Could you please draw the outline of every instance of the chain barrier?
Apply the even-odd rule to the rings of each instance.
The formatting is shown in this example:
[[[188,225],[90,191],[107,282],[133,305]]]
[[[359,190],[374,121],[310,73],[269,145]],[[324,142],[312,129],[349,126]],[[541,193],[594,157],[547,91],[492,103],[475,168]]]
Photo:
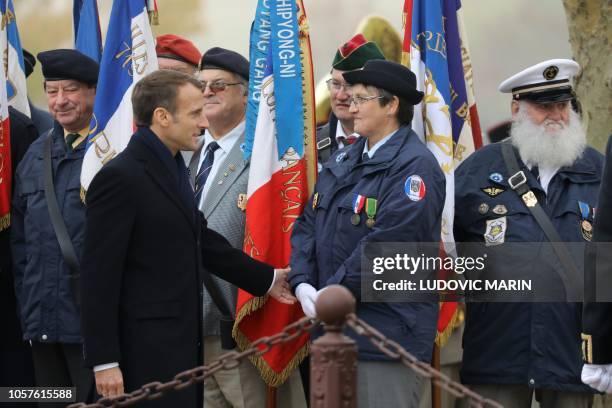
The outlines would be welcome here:
[[[158,399],[168,392],[181,390],[203,381],[218,371],[232,369],[238,366],[242,360],[251,356],[260,356],[271,350],[275,345],[292,341],[307,331],[319,324],[319,321],[314,321],[305,317],[287,326],[280,332],[271,336],[261,338],[252,343],[251,347],[241,352],[231,351],[222,355],[216,360],[207,365],[197,367],[177,374],[173,380],[163,383],[158,381],[149,383],[130,393],[114,397],[105,397],[92,404],[78,403],[69,405],[68,408],[92,408],[125,407],[133,405],[139,401]]]
[[[78,403],[69,405],[68,408],[91,408],[124,407],[133,405],[143,400],[153,400],[161,397],[168,392],[181,390],[203,381],[217,372],[223,370],[229,370],[238,366],[242,360],[251,356],[260,356],[268,352],[275,345],[292,341],[321,322],[305,317],[285,327],[283,331],[268,337],[263,337],[252,343],[251,347],[241,352],[231,351],[222,355],[216,360],[207,365],[200,366],[177,374],[172,380],[164,383],[158,381],[149,383],[132,392],[114,397],[105,397],[92,404]],[[396,342],[387,338],[381,333],[353,314],[349,314],[345,323],[358,334],[366,337],[382,352],[393,359],[398,360],[406,366],[423,377],[431,379],[438,386],[460,399],[469,399],[469,408],[483,408],[487,407],[504,408],[499,403],[485,398],[433,368],[432,366],[417,359]]]
[[[368,338],[371,343],[382,352],[394,360],[400,360],[401,363],[423,377],[431,379],[434,383],[450,393],[459,399],[468,399],[470,408],[483,408],[487,407],[504,408],[501,404],[489,399],[486,399],[463,385],[451,379],[447,376],[426,363],[420,361],[396,342],[387,338],[377,330],[359,318],[354,314],[349,314],[346,320],[346,324],[358,334]]]

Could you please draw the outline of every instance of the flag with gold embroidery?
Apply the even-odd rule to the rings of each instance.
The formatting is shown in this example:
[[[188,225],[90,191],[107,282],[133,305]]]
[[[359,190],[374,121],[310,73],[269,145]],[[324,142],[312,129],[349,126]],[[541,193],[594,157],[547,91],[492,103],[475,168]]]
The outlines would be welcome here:
[[[462,24],[460,0],[404,0],[404,34],[402,63],[410,68],[417,76],[417,88],[425,93],[422,103],[416,106],[412,126],[436,158],[446,177],[446,200],[443,213],[441,241],[444,245],[442,250],[450,253],[454,252],[453,220],[454,216],[454,169],[470,154],[482,145],[480,125],[473,95],[472,78],[472,70],[465,31]],[[457,319],[457,302],[442,302],[440,310],[437,343],[443,343],[450,334]]]
[[[152,34],[148,15],[147,2],[143,0],[114,0],[102,57],[93,114],[81,174],[81,184],[85,191],[101,167],[126,147],[134,130],[131,97],[133,85],[146,75],[158,69],[154,38]]]
[[[289,265],[291,247],[290,238],[294,223],[302,212],[312,191],[317,174],[316,165],[313,78],[309,37],[305,13],[301,0],[271,2],[260,0],[258,6],[251,36],[249,102],[247,121],[245,156],[251,160],[247,193],[246,222],[244,249],[250,256],[279,268]],[[257,339],[278,333],[287,325],[304,316],[300,304],[286,305],[268,297],[254,297],[245,291],[239,289],[236,310],[236,321],[233,334],[242,349],[247,348]],[[298,366],[308,352],[308,334],[303,334],[289,342],[277,345],[261,356],[254,356],[250,359],[259,370],[264,381],[270,386],[280,386]]]

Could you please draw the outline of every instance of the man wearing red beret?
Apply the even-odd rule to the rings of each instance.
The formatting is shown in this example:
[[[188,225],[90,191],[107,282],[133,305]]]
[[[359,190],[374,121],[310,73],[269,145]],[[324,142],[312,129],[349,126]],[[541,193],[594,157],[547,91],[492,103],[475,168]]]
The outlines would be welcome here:
[[[183,37],[172,34],[165,34],[157,37],[156,42],[156,52],[158,59],[159,68],[173,70],[185,73],[192,76],[196,71],[202,55],[192,42]]]

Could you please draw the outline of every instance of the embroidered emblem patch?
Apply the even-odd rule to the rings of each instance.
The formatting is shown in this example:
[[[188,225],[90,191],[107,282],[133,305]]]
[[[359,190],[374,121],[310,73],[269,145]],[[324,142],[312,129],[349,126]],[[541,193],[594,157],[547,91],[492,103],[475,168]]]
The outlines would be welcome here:
[[[406,180],[404,188],[406,196],[413,201],[419,201],[425,197],[426,191],[426,187],[424,182],[420,176],[416,175],[410,175]]]
[[[495,219],[486,221],[486,229],[484,234],[485,246],[491,246],[498,245],[504,243],[507,224],[506,217],[503,217]]]
[[[341,163],[339,162],[343,161],[346,156],[346,152],[343,152],[339,154],[338,155],[336,158],[336,163]]]
[[[482,191],[486,194],[491,197],[495,197],[505,191],[505,189],[491,186],[491,187],[482,188],[481,191]]]
[[[554,65],[547,67],[543,72],[543,77],[547,80],[553,80],[557,75],[559,71],[558,67]]]

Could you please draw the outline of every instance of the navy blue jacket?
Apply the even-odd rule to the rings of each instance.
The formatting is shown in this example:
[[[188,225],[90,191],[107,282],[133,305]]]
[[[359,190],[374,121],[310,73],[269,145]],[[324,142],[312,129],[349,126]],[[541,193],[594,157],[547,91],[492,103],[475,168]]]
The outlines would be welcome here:
[[[581,328],[581,303],[468,303],[463,341],[464,354],[461,375],[462,382],[469,384],[521,384],[536,388],[572,391],[586,391],[590,388],[581,383],[580,374],[582,365],[580,336]],[[506,216],[505,242],[548,242],[546,236],[521,199],[507,184],[508,175],[501,151],[501,144],[493,144],[484,147],[470,156],[455,172],[455,211],[454,232],[456,242],[483,242],[487,221]],[[536,178],[519,159],[519,165],[526,175],[528,184],[565,242],[584,242],[580,225],[582,220],[578,202],[582,201],[596,208],[597,195],[602,173],[603,155],[591,148],[587,148],[582,157],[569,167],[561,168],[549,183],[547,195]],[[493,186],[504,191],[492,197],[481,190]],[[505,205],[507,214],[496,215],[492,210],[498,205]],[[490,179],[493,173],[500,173],[502,180],[497,182]],[[483,214],[479,209],[484,202],[490,209]]]
[[[85,232],[85,207],[80,198],[80,179],[81,167],[85,149],[85,143],[81,143],[73,152],[67,154],[63,128],[56,121],[52,132],[42,135],[30,147],[17,169],[13,201],[11,239],[16,294],[23,332],[24,340],[44,342],[77,343],[81,342],[79,312],[74,301],[69,276],[70,272],[62,256],[50,218],[44,192],[43,173],[43,149],[45,141],[52,136],[52,164],[54,172],[54,182],[58,203],[77,254],[80,258]]]
[[[290,285],[294,288],[305,281],[318,289],[333,284],[340,284],[348,288],[357,299],[357,315],[424,361],[430,361],[436,330],[438,305],[431,303],[361,303],[361,244],[367,242],[438,242],[440,238],[441,216],[445,198],[445,178],[435,158],[412,130],[403,126],[382,146],[378,149],[372,159],[362,163],[361,158],[366,138],[361,138],[353,144],[335,153],[321,170],[315,189],[318,199],[314,210],[311,200],[294,227],[291,240],[292,247]],[[362,212],[360,223],[355,226],[351,222],[354,193],[377,199],[376,225],[371,229],[365,225],[366,216]],[[348,332],[358,343],[360,360],[383,360],[387,358],[372,346],[367,339],[352,332]],[[419,201],[412,201],[405,193],[406,180],[413,175],[419,175],[426,185],[426,195]]]

